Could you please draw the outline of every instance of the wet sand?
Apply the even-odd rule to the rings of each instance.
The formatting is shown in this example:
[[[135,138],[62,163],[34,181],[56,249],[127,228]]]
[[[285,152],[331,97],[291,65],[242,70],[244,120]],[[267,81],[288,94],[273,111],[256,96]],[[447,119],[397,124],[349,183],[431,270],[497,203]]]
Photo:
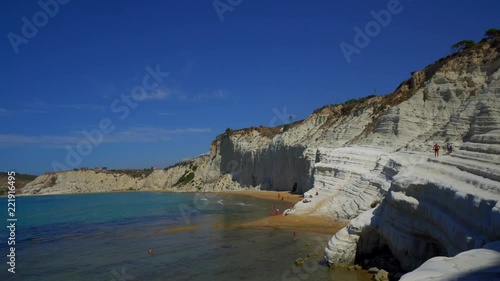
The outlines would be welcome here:
[[[293,232],[309,232],[333,235],[342,228],[347,225],[347,222],[337,221],[318,216],[299,216],[290,215],[286,216],[270,216],[254,221],[231,226],[233,227],[250,228],[268,228],[277,230],[281,230]]]
[[[341,221],[333,220],[329,218],[320,216],[302,216],[292,215],[284,216],[280,215],[274,216],[269,215],[269,216],[253,221],[230,225],[229,228],[266,228],[294,232],[309,232],[326,234],[330,234],[332,235],[348,224],[348,221]],[[292,194],[285,192],[261,191],[231,191],[223,193],[228,193],[255,197],[258,198],[272,200],[279,204],[281,203],[294,204],[303,199],[303,195]],[[284,200],[278,199],[278,193],[280,194],[280,199],[282,196]]]

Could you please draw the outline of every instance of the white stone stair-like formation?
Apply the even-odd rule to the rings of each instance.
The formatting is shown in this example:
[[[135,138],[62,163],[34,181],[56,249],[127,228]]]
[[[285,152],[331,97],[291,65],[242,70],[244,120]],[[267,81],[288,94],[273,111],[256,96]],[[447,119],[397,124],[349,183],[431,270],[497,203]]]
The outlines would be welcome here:
[[[449,155],[443,155],[438,157],[430,156],[426,161],[405,167],[395,176],[385,199],[377,209],[367,211],[352,221],[349,226],[332,238],[326,250],[327,258],[332,264],[342,264],[354,262],[352,253],[338,254],[345,252],[342,247],[349,244],[346,239],[357,245],[357,254],[370,254],[386,244],[405,270],[412,270],[433,256],[453,256],[461,252],[481,247],[487,243],[500,240],[500,130],[494,130],[485,134],[475,135],[458,150]]]

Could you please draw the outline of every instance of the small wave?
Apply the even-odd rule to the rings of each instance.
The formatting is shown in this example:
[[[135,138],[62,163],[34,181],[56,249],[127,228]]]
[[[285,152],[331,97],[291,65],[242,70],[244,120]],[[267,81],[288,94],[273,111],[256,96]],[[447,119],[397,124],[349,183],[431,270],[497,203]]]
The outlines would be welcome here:
[[[248,204],[243,202],[239,202],[237,203],[232,204],[234,205],[245,206],[249,207],[252,206],[256,206],[252,204]]]

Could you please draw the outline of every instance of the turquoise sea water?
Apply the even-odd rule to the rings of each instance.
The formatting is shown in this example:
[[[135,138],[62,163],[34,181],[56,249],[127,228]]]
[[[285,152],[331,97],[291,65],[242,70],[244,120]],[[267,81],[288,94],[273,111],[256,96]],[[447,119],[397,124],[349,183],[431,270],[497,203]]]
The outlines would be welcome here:
[[[298,239],[294,243],[291,232],[266,229],[241,229],[227,228],[232,224],[250,220],[268,215],[272,202],[244,196],[208,194],[148,193],[107,193],[95,194],[16,197],[16,274],[9,273],[7,263],[9,254],[7,220],[7,198],[0,198],[2,226],[0,233],[0,280],[31,280],[35,281],[80,280],[132,281],[147,280],[304,280],[364,280],[365,277],[355,272],[328,269],[319,258],[311,258],[300,268],[294,266],[295,259],[314,253],[321,254],[330,235],[307,233],[297,233]],[[149,248],[154,249],[154,254],[147,253]]]

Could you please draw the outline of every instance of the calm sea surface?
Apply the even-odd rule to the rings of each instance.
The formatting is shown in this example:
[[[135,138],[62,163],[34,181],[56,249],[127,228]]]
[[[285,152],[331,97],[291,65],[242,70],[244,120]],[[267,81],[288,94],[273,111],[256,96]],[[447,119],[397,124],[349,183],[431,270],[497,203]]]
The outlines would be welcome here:
[[[108,281],[199,280],[211,281],[242,280],[366,280],[366,276],[350,271],[328,269],[319,258],[311,258],[300,268],[294,266],[295,259],[314,253],[323,255],[323,250],[330,235],[307,233],[297,233],[298,239],[294,243],[290,232],[265,229],[234,229],[227,226],[268,215],[271,205],[277,203],[259,199],[235,195],[160,193],[108,193],[98,194],[16,197],[16,274],[9,273],[7,263],[9,254],[7,220],[7,198],[0,198],[1,225],[0,236],[0,280],[47,281],[69,280],[79,281],[104,280]],[[147,253],[150,248],[154,249],[154,254]]]

